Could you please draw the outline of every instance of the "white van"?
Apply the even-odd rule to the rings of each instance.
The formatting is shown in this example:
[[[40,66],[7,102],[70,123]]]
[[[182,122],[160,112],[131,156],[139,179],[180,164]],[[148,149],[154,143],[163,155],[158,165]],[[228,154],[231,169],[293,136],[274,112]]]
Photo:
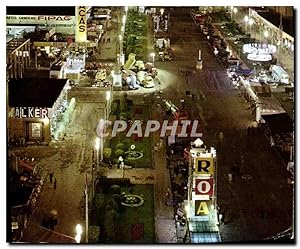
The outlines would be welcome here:
[[[270,70],[272,73],[273,78],[279,82],[285,84],[289,84],[289,76],[285,70],[280,66],[276,65],[271,65]]]

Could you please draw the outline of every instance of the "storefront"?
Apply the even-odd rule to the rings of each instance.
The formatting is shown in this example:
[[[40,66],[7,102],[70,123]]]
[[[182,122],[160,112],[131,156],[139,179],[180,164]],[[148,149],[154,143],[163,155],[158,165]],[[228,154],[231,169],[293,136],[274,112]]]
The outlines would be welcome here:
[[[13,80],[9,81],[9,99],[8,116],[9,138],[20,141],[20,143],[49,143],[55,136],[58,126],[59,121],[58,116],[68,115],[69,103],[67,100],[67,92],[69,88],[69,81],[65,79],[50,79],[28,78]]]

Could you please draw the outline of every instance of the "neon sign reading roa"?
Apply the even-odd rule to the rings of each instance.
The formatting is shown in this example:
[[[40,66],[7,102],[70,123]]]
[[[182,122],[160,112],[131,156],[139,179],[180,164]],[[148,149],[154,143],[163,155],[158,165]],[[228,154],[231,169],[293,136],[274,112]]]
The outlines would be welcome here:
[[[46,108],[27,107],[26,107],[16,107],[15,110],[15,118],[39,118],[43,119],[48,117],[48,109]]]
[[[78,9],[79,17],[79,21],[78,26],[79,32],[85,32],[86,27],[85,14],[86,16],[85,6],[79,6],[79,11]]]

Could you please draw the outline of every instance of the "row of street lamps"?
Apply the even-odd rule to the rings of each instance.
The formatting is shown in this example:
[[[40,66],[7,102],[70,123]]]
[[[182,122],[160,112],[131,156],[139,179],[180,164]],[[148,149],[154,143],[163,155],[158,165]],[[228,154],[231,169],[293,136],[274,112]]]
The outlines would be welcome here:
[[[255,22],[253,18],[252,19],[249,15],[245,15],[247,16],[244,16],[245,27],[245,31],[248,32],[248,24],[250,28],[249,32],[251,35],[251,28],[252,26]],[[238,9],[236,7],[232,6],[230,7],[231,9],[231,19],[233,19],[233,12],[235,15],[238,11]],[[269,32],[268,30],[264,30],[263,33],[264,37],[267,39],[269,36]],[[261,41],[261,36],[262,34],[260,31],[260,39]]]

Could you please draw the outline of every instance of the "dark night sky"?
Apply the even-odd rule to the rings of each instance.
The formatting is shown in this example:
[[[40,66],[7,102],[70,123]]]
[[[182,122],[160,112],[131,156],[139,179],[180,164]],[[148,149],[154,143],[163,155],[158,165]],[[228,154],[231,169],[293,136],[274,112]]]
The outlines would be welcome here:
[[[35,6],[26,6],[20,7],[22,6],[13,7],[9,7],[8,5],[7,10],[7,15],[62,15],[75,16],[75,7],[69,6],[60,6],[56,7],[50,6],[45,6],[41,7]]]

